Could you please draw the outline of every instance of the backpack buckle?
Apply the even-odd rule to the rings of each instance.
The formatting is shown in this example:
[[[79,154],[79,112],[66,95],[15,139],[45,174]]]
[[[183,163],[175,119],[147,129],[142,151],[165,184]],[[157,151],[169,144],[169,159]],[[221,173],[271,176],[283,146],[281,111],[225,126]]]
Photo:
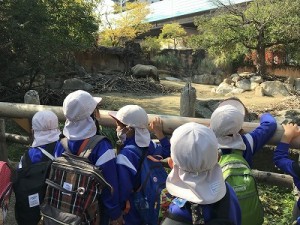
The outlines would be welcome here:
[[[77,191],[79,195],[83,195],[85,192],[85,188],[83,187],[78,187]]]

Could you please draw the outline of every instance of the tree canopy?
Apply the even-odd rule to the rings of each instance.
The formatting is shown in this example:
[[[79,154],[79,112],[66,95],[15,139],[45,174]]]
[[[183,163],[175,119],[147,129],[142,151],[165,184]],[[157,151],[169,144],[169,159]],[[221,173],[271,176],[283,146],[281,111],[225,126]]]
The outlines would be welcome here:
[[[261,74],[265,74],[265,50],[270,47],[282,44],[287,45],[298,43],[300,42],[300,19],[299,15],[300,5],[298,0],[255,0],[246,4],[238,5],[231,5],[230,3],[225,5],[224,1],[216,0],[212,1],[219,6],[219,10],[215,13],[208,16],[203,16],[196,18],[195,23],[198,27],[200,34],[197,38],[199,46],[206,48],[212,53],[216,55],[228,54],[228,56],[233,57],[240,53],[250,50],[255,50],[257,54],[257,72]]]
[[[163,39],[171,39],[173,42],[174,48],[175,50],[177,46],[179,41],[182,40],[183,37],[186,36],[186,32],[182,26],[178,23],[169,23],[171,24],[166,24],[164,25],[160,34],[160,38]]]
[[[58,0],[54,1],[48,0],[2,0],[0,6],[0,29],[1,33],[0,46],[0,65],[1,71],[7,79],[27,76],[29,80],[29,88],[38,74],[42,74],[47,75],[59,68],[64,68],[65,64],[65,57],[70,53],[91,47],[95,42],[95,35],[98,28],[98,22],[94,15],[94,10],[96,1],[93,2],[81,0]]]
[[[146,16],[150,13],[150,9],[148,8],[148,4],[143,2],[127,2],[123,8],[116,4],[115,7],[114,14],[110,14],[106,13],[104,16],[102,31],[99,35],[99,44],[106,46],[123,46],[127,40],[128,41],[135,39],[139,35],[144,33],[150,30],[152,26],[150,23],[146,23],[145,20]]]

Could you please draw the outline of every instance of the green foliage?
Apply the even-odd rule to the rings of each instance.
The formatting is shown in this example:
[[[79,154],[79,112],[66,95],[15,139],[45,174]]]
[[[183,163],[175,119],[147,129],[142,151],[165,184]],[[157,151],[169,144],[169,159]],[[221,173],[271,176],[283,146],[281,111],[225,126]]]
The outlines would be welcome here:
[[[178,23],[173,23],[169,24],[165,24],[163,27],[159,37],[162,39],[168,39],[172,40],[174,45],[174,49],[175,49],[179,42],[181,40],[186,36],[186,32],[182,26]]]
[[[284,188],[280,188],[276,186],[272,186],[259,183],[258,182],[258,187],[260,198],[263,204],[264,208],[264,225],[276,224],[285,225],[290,225],[291,223],[291,219],[293,207],[294,203],[295,203],[294,196],[292,193],[291,189]]]
[[[207,57],[202,60],[198,60],[200,61],[196,62],[196,65],[198,73],[203,74],[201,73],[206,73],[210,74],[217,68],[216,65],[213,60]]]
[[[171,54],[166,54],[168,55],[159,55],[155,56],[153,60],[156,66],[159,68],[174,70],[177,70],[181,68],[182,66],[181,62],[180,61],[175,55]]]
[[[6,78],[11,78],[28,76],[29,82],[29,89],[38,74],[48,74],[62,68],[66,55],[71,52],[85,49],[91,47],[95,42],[95,33],[98,28],[97,21],[93,14],[93,10],[95,5],[88,1],[58,0],[54,1],[50,0],[39,0],[35,1],[29,0],[2,0],[1,7],[4,5],[1,15],[0,28],[1,32],[0,47],[0,53],[1,68]]]
[[[194,49],[196,49],[203,48],[202,43],[201,36],[197,35],[193,35],[195,34],[188,36],[186,38],[186,43],[187,47]]]
[[[156,54],[160,49],[161,47],[160,40],[156,37],[151,37],[149,36],[148,38],[147,36],[141,44],[141,46],[143,50],[144,51],[150,54],[151,56]]]
[[[120,13],[114,16],[106,14],[102,25],[101,32],[99,35],[99,44],[106,46],[123,46],[127,41],[134,40],[137,36],[146,32],[150,30],[152,26],[150,23],[146,23],[145,20],[146,16],[150,13],[147,3],[141,2],[128,2],[125,6],[124,12],[121,13],[121,7],[115,7],[116,13]]]
[[[258,55],[258,66],[264,68],[265,64],[264,57],[265,49],[279,44],[299,43],[300,33],[300,17],[298,16],[300,5],[297,0],[255,0],[249,3],[245,6],[225,6],[220,0],[214,0],[213,2],[220,6],[220,10],[215,15],[198,17],[195,21],[196,24],[200,33],[198,40],[198,44],[205,47],[216,54],[220,52],[229,52],[230,55],[240,51],[243,45],[244,50],[249,49],[256,50]]]

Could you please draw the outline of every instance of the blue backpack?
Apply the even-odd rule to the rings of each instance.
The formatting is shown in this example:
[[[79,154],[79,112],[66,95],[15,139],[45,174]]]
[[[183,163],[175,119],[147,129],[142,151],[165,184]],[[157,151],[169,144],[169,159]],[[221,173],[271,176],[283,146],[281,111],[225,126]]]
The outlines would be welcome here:
[[[166,180],[168,175],[160,161],[161,159],[157,159],[156,156],[147,155],[147,149],[139,149],[138,152],[141,158],[140,164],[137,171],[137,177],[141,177],[141,185],[135,190],[134,195],[134,204],[136,209],[139,213],[143,221],[143,225],[158,225],[158,220],[160,208],[160,196],[161,192],[166,186]]]

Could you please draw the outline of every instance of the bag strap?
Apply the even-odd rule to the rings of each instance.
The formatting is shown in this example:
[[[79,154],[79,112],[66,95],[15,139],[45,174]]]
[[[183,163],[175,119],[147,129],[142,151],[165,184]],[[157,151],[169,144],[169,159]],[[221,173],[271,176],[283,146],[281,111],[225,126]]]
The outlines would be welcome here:
[[[91,138],[88,138],[84,140],[81,145],[77,153],[77,156],[81,156],[80,155],[83,151],[87,145],[90,139]]]
[[[65,137],[61,139],[60,142],[62,145],[64,149],[67,153],[71,153],[71,152],[68,146],[68,139]]]
[[[145,159],[146,159],[147,151],[148,153],[148,148],[141,148],[143,149],[137,148],[141,151],[137,153],[141,156],[139,157],[141,157],[138,168],[137,169],[136,177],[139,178],[141,174],[142,169],[142,165]],[[134,193],[135,192],[141,191],[140,190],[142,186],[142,184],[138,185],[140,186],[135,185],[134,189]]]
[[[40,147],[37,148],[43,153],[43,154],[49,158],[49,159],[54,160],[54,156],[52,155],[44,149]]]
[[[96,135],[92,137],[88,139],[88,140],[85,147],[84,146],[84,150],[77,155],[84,158],[88,158],[90,155],[92,151],[95,147],[102,139],[107,138],[104,136],[100,135]]]
[[[88,158],[94,148],[102,139],[106,138],[105,136],[99,135],[95,135],[91,137],[84,140],[80,146],[79,150],[78,151],[77,156],[85,158]],[[68,139],[66,138],[62,138],[60,141],[63,147],[67,153],[71,153],[71,152],[68,146]]]
[[[44,149],[40,147],[36,147],[43,153],[43,155],[47,157],[47,158],[44,158],[43,157],[41,162],[45,161],[48,158],[50,159],[53,160],[54,158],[52,154],[53,154],[56,144],[56,142],[52,142],[52,143],[46,145],[45,149]],[[29,151],[27,150],[24,155],[22,159],[22,167],[24,167],[24,168],[29,166],[33,163],[32,162],[29,155]],[[41,148],[42,149],[44,150],[42,152]]]

